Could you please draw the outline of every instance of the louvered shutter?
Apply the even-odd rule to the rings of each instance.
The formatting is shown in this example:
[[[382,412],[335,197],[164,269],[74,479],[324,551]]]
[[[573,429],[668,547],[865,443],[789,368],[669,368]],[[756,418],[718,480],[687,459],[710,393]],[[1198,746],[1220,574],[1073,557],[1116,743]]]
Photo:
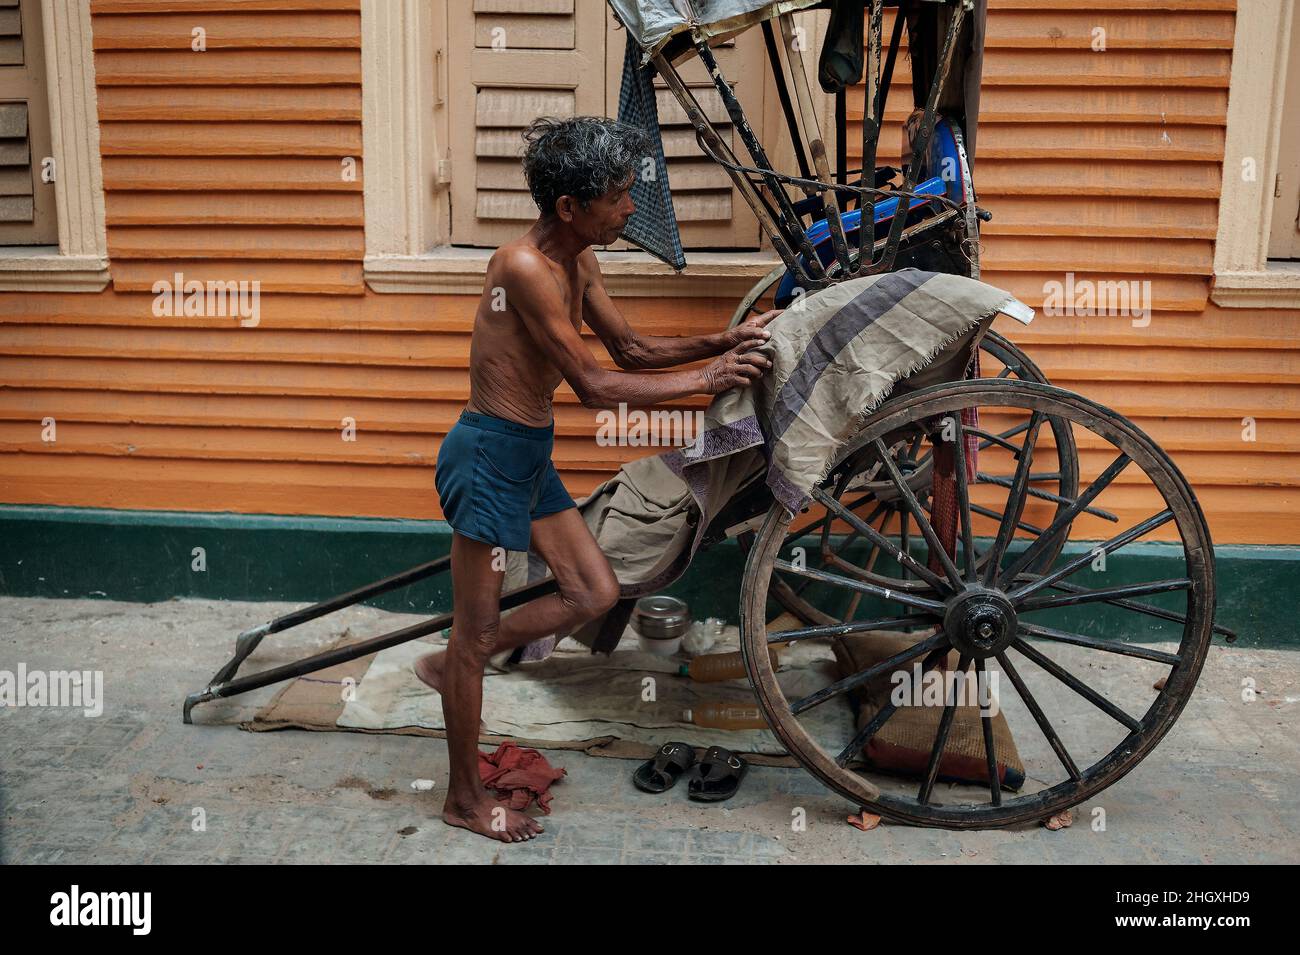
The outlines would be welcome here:
[[[1283,260],[1300,260],[1300,120],[1300,15],[1293,14],[1292,33],[1290,40],[1290,53],[1283,96],[1282,122],[1278,137],[1277,176],[1274,185],[1274,205],[1269,245],[1269,258]]]
[[[520,162],[523,146],[520,131],[537,116],[605,115],[605,21],[589,9],[580,17],[578,12],[590,5],[584,0],[474,0],[472,16],[452,14],[449,23],[449,75],[451,79],[451,149],[452,243],[461,245],[496,246],[518,237],[539,212],[527,189]]]
[[[57,222],[53,204],[53,185],[41,181],[41,161],[51,153],[39,0],[0,0],[0,245],[45,245],[57,243]]]

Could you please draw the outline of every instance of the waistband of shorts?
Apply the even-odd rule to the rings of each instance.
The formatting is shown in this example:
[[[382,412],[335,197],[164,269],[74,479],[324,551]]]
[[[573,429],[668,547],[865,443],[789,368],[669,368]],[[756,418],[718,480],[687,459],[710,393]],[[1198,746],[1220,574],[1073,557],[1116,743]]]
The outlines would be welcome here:
[[[514,435],[535,440],[545,440],[554,436],[554,421],[544,427],[529,426],[499,417],[463,410],[459,420],[466,425],[495,432]]]

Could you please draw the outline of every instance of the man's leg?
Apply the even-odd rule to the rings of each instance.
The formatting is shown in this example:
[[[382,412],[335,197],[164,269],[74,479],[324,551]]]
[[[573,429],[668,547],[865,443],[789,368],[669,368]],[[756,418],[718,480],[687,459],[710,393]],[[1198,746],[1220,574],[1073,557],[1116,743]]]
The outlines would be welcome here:
[[[444,821],[501,841],[518,842],[533,838],[542,828],[533,818],[500,805],[482,784],[478,769],[478,739],[482,702],[482,679],[486,662],[494,650],[499,631],[499,599],[503,574],[492,567],[492,546],[454,532],[452,546],[453,604],[454,620],[451,640],[445,658],[441,689],[450,765],[449,787],[443,810]]]
[[[571,630],[609,610],[618,599],[618,583],[608,563],[576,507],[534,520],[531,525],[531,545],[546,562],[559,583],[559,591],[528,602],[526,611],[510,614],[499,620],[496,639],[489,656],[524,645],[555,632]],[[416,663],[416,671],[423,682],[442,693],[449,654],[438,652],[421,657]]]

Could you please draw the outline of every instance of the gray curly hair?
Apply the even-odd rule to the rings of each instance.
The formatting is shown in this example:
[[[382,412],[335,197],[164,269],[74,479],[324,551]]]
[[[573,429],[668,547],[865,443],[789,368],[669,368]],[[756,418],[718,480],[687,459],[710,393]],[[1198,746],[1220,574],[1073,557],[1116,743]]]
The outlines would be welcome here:
[[[533,121],[521,134],[528,144],[522,161],[529,189],[543,216],[554,215],[556,201],[563,195],[574,196],[585,210],[590,201],[623,184],[635,170],[642,158],[650,154],[652,142],[648,133],[639,127],[604,117],[581,116],[564,119],[541,117]]]

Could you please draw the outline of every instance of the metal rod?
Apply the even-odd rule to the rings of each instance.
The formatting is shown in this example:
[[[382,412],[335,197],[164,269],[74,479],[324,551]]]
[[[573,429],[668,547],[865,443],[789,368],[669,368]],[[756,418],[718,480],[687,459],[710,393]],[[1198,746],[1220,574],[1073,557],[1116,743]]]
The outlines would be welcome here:
[[[296,610],[239,634],[236,639],[235,654],[218,671],[208,683],[222,683],[232,678],[242,663],[260,644],[265,636],[283,631],[378,595],[392,591],[451,569],[451,559],[448,555],[319,603]]]
[[[453,623],[453,613],[445,613],[420,623],[343,647],[335,648],[298,661],[227,682],[214,683],[202,691],[192,694],[186,698],[183,711],[184,722],[191,723],[190,712],[195,704],[221,698],[226,698],[353,660],[418,638],[446,628]],[[553,576],[516,589],[502,596],[499,610],[504,611],[557,590],[559,585]]]

